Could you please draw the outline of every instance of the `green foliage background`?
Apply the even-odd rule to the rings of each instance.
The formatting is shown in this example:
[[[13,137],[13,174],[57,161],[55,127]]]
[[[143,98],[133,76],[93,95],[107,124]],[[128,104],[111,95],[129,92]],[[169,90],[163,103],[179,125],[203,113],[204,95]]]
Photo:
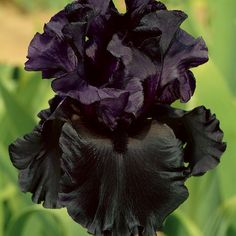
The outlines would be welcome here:
[[[175,212],[166,220],[164,231],[165,235],[170,236],[236,236],[236,230],[236,143],[236,64],[236,12],[236,0],[165,0],[170,9],[183,9],[190,17],[183,26],[189,32],[196,36],[202,35],[209,47],[210,62],[203,66],[194,70],[197,80],[197,90],[191,101],[186,105],[175,103],[187,110],[202,104],[211,109],[221,121],[221,126],[225,133],[225,140],[228,145],[227,151],[223,157],[221,165],[215,170],[211,171],[202,178],[193,178],[187,182],[190,193],[189,199]],[[47,80],[42,81],[38,73],[25,73],[22,67],[0,64],[0,70],[0,236],[26,236],[30,235],[39,236],[84,236],[88,235],[85,230],[71,220],[65,210],[47,210],[38,205],[33,205],[30,198],[30,194],[24,194],[20,192],[17,182],[17,172],[10,162],[7,149],[9,143],[19,136],[31,131],[37,120],[36,114],[42,108],[46,108],[48,99],[53,95],[50,89],[50,85]],[[11,0],[17,7],[26,12],[49,9],[56,11],[64,6],[69,0],[39,0],[35,1],[21,0]],[[117,5],[122,8],[122,0],[116,0]]]

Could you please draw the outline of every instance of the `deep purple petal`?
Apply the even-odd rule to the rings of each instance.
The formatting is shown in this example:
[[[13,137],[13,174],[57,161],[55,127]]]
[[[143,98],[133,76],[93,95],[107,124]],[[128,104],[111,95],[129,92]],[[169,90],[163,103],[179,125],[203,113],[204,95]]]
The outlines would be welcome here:
[[[87,0],[88,4],[89,4],[98,12],[100,13],[98,14],[102,14],[102,15],[106,13],[108,8],[110,5],[112,1],[110,0]]]
[[[195,80],[193,74],[189,70],[190,68],[195,67],[204,63],[208,61],[208,51],[205,43],[202,38],[195,39],[184,31],[180,29],[175,36],[169,49],[164,58],[163,67],[160,83],[158,89],[157,98],[160,103],[167,103],[169,104],[178,99],[179,99],[183,102],[187,102],[192,96],[195,89]]]
[[[128,113],[132,114],[135,116],[137,116],[137,114],[143,106],[144,100],[144,96],[143,85],[141,81],[137,78],[133,78],[135,79],[130,79],[127,83],[125,87],[125,90],[129,92],[128,104],[127,105],[125,108],[125,112]]]
[[[108,51],[114,56],[118,58],[122,61],[124,68],[124,78],[139,78],[141,82],[157,73],[155,64],[153,64],[151,60],[144,54],[140,51],[134,48],[129,47],[124,45],[121,38],[120,39],[118,35],[114,35],[108,46]],[[122,77],[118,79],[122,80]]]
[[[129,93],[128,92],[124,92],[122,93],[118,92],[119,95],[115,97],[102,99],[97,107],[97,110],[100,121],[102,121],[106,126],[112,128],[110,129],[114,129],[117,125],[117,122],[120,118],[124,112],[124,110],[127,105],[129,97]]]
[[[66,13],[64,10],[62,10],[50,19],[50,20],[46,25],[45,23],[44,29],[45,33],[53,37],[56,35],[60,38],[63,39],[63,35],[62,30],[65,25],[69,23]]]
[[[73,49],[79,61],[79,63],[83,63],[84,54],[85,36],[86,31],[87,27],[87,23],[85,22],[78,22],[74,23],[74,22],[64,26],[63,31],[63,33],[66,38],[69,42]]]
[[[45,78],[56,76],[59,76],[65,73],[72,71],[76,68],[77,63],[77,59],[75,54],[71,47],[63,41],[58,38],[57,36],[53,37],[45,33],[41,34],[37,33],[34,37],[30,44],[28,54],[28,60],[25,65],[25,69],[29,71],[42,71]]]
[[[162,10],[160,11],[154,12],[144,16],[141,20],[139,24],[134,30],[134,32],[139,32],[140,34],[155,33],[155,31],[158,35],[161,31],[161,35],[159,43],[160,44],[160,48],[162,55],[164,55],[168,48],[181,24],[187,17],[187,16],[184,12],[175,10],[173,11]]]
[[[154,95],[149,96],[152,91],[151,90],[155,87],[150,87],[144,91],[144,83],[150,79],[155,80],[156,85],[158,81],[158,74],[161,72],[158,72],[158,67],[144,54],[140,51],[136,49],[131,47],[125,46],[121,40],[118,35],[114,35],[111,41],[108,46],[108,50],[117,58],[121,60],[121,65],[114,74],[114,75],[111,81],[111,85],[129,92],[130,94],[128,106],[126,107],[125,111],[134,115],[137,117],[143,107],[145,97],[148,96],[150,100],[154,101]]]
[[[125,0],[126,4],[127,11],[127,15],[130,16],[131,22],[132,20],[131,25],[134,25],[146,14],[160,10],[166,10],[166,6],[162,3],[158,1],[154,0]]]

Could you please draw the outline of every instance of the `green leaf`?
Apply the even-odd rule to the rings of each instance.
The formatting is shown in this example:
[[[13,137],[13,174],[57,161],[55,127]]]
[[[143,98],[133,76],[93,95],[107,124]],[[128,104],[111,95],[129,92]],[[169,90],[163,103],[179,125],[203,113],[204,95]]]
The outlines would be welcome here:
[[[215,113],[217,117],[220,121],[220,125],[225,134],[225,138],[224,139],[227,143],[227,149],[221,160],[221,164],[218,166],[220,187],[223,199],[228,199],[236,194],[236,189],[232,187],[235,183],[235,179],[231,177],[235,175],[236,157],[235,159],[236,151],[236,146],[233,141],[236,140],[236,131],[235,120],[236,102],[234,97],[230,92],[226,82],[223,78],[223,76],[215,65],[211,62],[206,65],[196,70],[197,84],[197,89],[193,101],[192,106],[204,105],[208,108],[210,108],[213,113]]]
[[[39,232],[35,232],[35,227],[42,226],[37,229],[42,230],[44,230],[43,231],[45,236],[55,236],[53,235],[62,236],[66,236],[67,234],[65,226],[62,220],[51,211],[50,211],[35,207],[31,207],[26,210],[24,210],[17,215],[10,221],[6,232],[6,236],[26,236],[29,234],[25,234],[25,231],[26,227],[30,227],[31,233],[33,235],[40,235]],[[31,225],[27,225],[31,219],[31,218],[35,216],[37,217],[37,221],[34,222],[38,224],[38,225],[33,224]]]
[[[164,233],[168,236],[204,236],[203,233],[199,227],[185,214],[179,210],[180,211],[177,211],[170,216],[170,219],[167,220],[164,230]],[[172,222],[168,221],[171,219]]]
[[[208,226],[205,230],[205,235],[214,236],[222,236],[231,235],[227,233],[234,232],[235,232],[235,229],[231,226],[235,225],[236,211],[236,197],[233,197],[224,202],[213,215],[207,224]]]
[[[236,37],[235,33],[236,29],[236,17],[235,13],[236,5],[236,0],[216,0],[218,1],[212,0],[208,0],[209,4],[209,9],[212,16],[211,23],[212,36],[211,37],[212,43],[211,41],[210,51],[213,59],[220,71],[223,76],[223,79],[227,81],[230,89],[232,93],[236,96],[236,69],[235,65],[236,57],[236,43],[235,45]]]
[[[14,128],[16,136],[21,135],[25,133],[33,128],[35,124],[35,122],[30,113],[28,112],[27,107],[23,106],[19,101],[15,95],[7,90],[0,80],[0,93],[2,97],[5,107],[6,113],[8,118],[11,122],[11,124]]]

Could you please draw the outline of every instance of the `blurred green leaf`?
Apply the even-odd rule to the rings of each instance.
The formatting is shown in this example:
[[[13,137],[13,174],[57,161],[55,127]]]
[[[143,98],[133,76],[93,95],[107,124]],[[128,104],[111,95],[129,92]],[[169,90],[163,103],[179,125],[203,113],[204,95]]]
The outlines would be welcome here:
[[[197,84],[197,89],[194,98],[195,106],[204,104],[208,108],[210,108],[212,112],[216,114],[217,118],[221,121],[220,125],[226,135],[224,139],[227,143],[227,149],[225,153],[222,158],[222,162],[218,169],[219,173],[219,177],[220,187],[222,193],[222,197],[226,199],[234,195],[235,191],[234,185],[236,180],[235,173],[236,160],[235,156],[236,152],[236,146],[232,140],[236,140],[236,133],[235,118],[236,104],[235,99],[230,92],[226,82],[223,77],[219,70],[214,63],[210,62],[206,65],[196,70]]]
[[[6,236],[27,236],[24,232],[25,228],[29,222],[29,221],[35,214],[37,217],[37,224],[41,224],[41,228],[42,228],[44,232],[45,233],[41,235],[49,236],[54,235],[61,236],[65,236],[67,235],[65,226],[64,225],[63,221],[52,212],[49,212],[43,209],[38,208],[34,207],[31,207],[26,210],[21,211],[21,212],[10,221],[6,232]],[[30,227],[32,235],[36,234],[33,234],[34,230],[35,224]]]
[[[212,31],[210,52],[212,56],[212,58],[215,62],[222,75],[224,80],[228,82],[230,90],[236,97],[236,69],[235,65],[236,57],[236,43],[235,45],[236,37],[236,16],[235,12],[236,6],[236,0],[208,0],[209,4],[209,8],[211,16],[211,29]]]
[[[235,232],[233,228],[232,229],[232,225],[235,225],[236,211],[236,197],[233,197],[224,202],[216,211],[216,212],[208,221],[208,226],[205,230],[205,235],[214,236],[227,236],[225,235],[233,236],[235,236],[230,233]]]
[[[170,215],[170,219],[167,220],[164,232],[168,236],[175,236],[179,235],[184,236],[204,236],[202,231],[201,230],[187,215],[180,211],[173,213],[171,217]],[[179,224],[181,227],[176,226]],[[172,222],[169,221],[171,220]]]
[[[11,121],[11,125],[14,127],[16,136],[17,135],[21,135],[30,130],[34,127],[35,123],[34,119],[33,119],[31,114],[27,111],[27,107],[23,106],[19,101],[15,95],[7,90],[4,86],[0,79],[0,91],[5,107],[7,118]]]

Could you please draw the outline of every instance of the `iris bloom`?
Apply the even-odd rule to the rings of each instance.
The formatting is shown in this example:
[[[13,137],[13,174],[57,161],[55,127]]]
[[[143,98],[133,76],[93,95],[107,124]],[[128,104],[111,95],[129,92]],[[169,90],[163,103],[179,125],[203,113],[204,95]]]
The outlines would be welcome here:
[[[40,121],[33,131],[11,144],[9,150],[12,162],[19,171],[19,181],[22,191],[31,192],[33,201],[49,208],[66,207],[70,216],[77,222],[87,228],[89,233],[98,236],[104,235],[119,236],[139,235],[152,236],[161,228],[165,218],[187,199],[188,191],[184,184],[189,177],[202,175],[217,165],[226,146],[222,141],[223,133],[219,127],[219,121],[203,106],[187,111],[172,108],[171,104],[175,101],[187,102],[195,91],[195,78],[190,69],[208,61],[208,51],[203,38],[196,39],[180,28],[181,23],[188,17],[181,11],[168,11],[164,4],[151,0],[126,0],[127,11],[124,15],[119,13],[111,0],[79,0],[70,4],[52,18],[45,26],[42,34],[37,33],[30,44],[25,69],[31,71],[42,71],[42,78],[53,79],[52,88],[57,95],[49,102],[50,108],[39,113]]]

